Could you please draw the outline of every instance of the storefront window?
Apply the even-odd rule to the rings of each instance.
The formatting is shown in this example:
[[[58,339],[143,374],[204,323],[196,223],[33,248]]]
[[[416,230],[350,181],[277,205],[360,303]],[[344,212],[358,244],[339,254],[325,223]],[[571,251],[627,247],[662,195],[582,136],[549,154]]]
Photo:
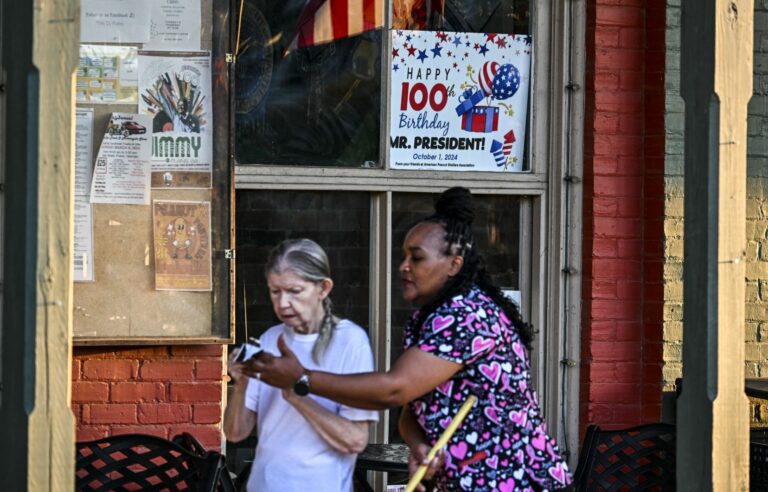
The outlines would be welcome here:
[[[550,293],[558,291],[556,275],[563,267],[557,253],[563,249],[556,229],[561,226],[563,199],[558,183],[566,161],[560,153],[568,131],[563,121],[562,89],[574,77],[565,70],[561,49],[568,24],[561,22],[558,3],[526,0],[384,0],[387,21],[363,32],[320,43],[294,43],[308,7],[332,9],[335,2],[245,0],[241,39],[235,67],[237,227],[237,339],[243,336],[243,277],[250,332],[256,334],[275,322],[263,284],[263,265],[267,249],[286,237],[310,236],[332,252],[337,312],[369,328],[377,370],[387,370],[402,352],[403,325],[414,308],[402,301],[398,270],[404,234],[416,219],[432,213],[434,196],[455,185],[471,189],[478,210],[476,237],[495,282],[521,301],[525,316],[543,333],[554,333],[532,353],[534,368],[545,350],[554,350],[560,327],[556,307],[547,306]],[[397,410],[372,428],[372,442],[397,441]],[[340,271],[341,260],[356,271]],[[543,384],[556,384],[556,373]]]
[[[264,276],[264,267],[269,251],[282,240],[305,237],[314,240],[324,248],[329,257],[334,284],[331,297],[336,315],[351,320],[364,327],[368,326],[369,282],[370,221],[369,194],[357,192],[268,191],[242,191],[237,194],[236,222],[238,226],[238,234],[236,330],[238,343],[245,338],[245,313],[242,302],[246,303],[249,336],[258,336],[271,326],[279,322],[273,312]]]
[[[236,72],[236,156],[239,163],[253,164],[302,165],[358,167],[375,167],[379,165],[381,98],[382,31],[376,30],[327,43],[315,44],[303,37],[301,30],[305,9],[316,3],[293,0],[282,2],[269,2],[261,0],[246,0]]]
[[[476,211],[476,217],[473,230],[479,248],[485,259],[488,270],[495,284],[507,291],[520,292],[520,276],[521,210],[519,197],[510,196],[476,195],[474,199]],[[433,202],[437,194],[422,194],[398,193],[393,195],[392,218],[393,239],[392,260],[393,277],[392,286],[392,300],[391,360],[395,361],[403,352],[403,327],[415,308],[401,298],[401,287],[397,270],[402,258],[402,244],[406,234],[416,221],[433,213]],[[398,431],[399,410],[390,410],[390,442],[401,442]]]
[[[429,2],[409,0],[393,0],[393,28],[399,29],[424,30],[458,32],[529,34],[530,0],[501,1],[497,0],[438,0]]]

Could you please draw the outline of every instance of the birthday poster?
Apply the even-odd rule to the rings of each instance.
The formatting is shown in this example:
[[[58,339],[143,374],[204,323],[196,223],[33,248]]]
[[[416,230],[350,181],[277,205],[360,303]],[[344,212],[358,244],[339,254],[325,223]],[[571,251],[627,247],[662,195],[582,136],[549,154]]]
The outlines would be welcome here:
[[[531,36],[484,33],[462,33],[398,30],[392,31],[390,115],[390,168],[415,170],[519,172],[523,170],[523,162],[530,80]]]

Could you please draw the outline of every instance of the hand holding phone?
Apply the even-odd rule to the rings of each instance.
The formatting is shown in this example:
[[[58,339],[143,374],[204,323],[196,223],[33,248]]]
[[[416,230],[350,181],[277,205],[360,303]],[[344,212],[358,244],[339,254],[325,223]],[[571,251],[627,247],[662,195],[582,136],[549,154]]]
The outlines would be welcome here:
[[[238,348],[236,354],[233,359],[234,362],[241,363],[247,361],[262,351],[261,344],[259,340],[253,337],[249,337],[248,340],[239,347]]]

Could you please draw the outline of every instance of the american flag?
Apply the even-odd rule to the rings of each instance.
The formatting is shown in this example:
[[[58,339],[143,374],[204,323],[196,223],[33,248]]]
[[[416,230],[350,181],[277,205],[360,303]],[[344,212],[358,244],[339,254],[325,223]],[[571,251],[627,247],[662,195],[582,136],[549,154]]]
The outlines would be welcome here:
[[[307,47],[348,37],[383,26],[384,20],[384,0],[308,0],[299,17],[296,30],[292,38],[289,49]]]

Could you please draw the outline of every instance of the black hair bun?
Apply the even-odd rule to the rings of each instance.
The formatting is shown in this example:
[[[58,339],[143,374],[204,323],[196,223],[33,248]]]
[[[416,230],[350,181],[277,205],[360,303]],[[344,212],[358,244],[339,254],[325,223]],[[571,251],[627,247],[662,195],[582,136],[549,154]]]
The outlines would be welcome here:
[[[437,215],[469,224],[472,224],[475,217],[474,205],[472,196],[469,190],[463,187],[453,187],[442,192],[435,203],[435,211]]]

